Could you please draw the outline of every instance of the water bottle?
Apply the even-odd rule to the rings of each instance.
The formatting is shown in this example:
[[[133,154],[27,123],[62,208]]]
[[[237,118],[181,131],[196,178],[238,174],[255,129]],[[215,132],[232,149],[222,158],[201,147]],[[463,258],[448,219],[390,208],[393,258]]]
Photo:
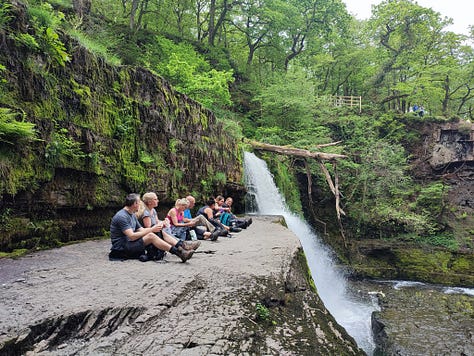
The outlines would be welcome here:
[[[189,232],[191,237],[191,240],[197,240],[197,236],[195,231],[194,230],[190,230]]]

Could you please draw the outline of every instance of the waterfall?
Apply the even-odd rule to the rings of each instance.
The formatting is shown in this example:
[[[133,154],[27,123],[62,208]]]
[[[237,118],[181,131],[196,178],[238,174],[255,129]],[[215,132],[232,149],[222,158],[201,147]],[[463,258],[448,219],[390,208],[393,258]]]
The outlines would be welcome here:
[[[304,220],[290,212],[276,186],[265,162],[257,157],[252,153],[244,152],[244,166],[246,183],[249,194],[248,202],[250,213],[255,213],[263,215],[283,215],[290,230],[298,236],[304,251],[319,295],[327,308],[341,326],[354,338],[357,343],[367,354],[372,355],[375,347],[371,329],[371,314],[376,308],[375,300],[371,302],[365,301],[349,290],[347,280],[341,270],[337,268],[332,257],[332,251],[323,244],[316,234]]]

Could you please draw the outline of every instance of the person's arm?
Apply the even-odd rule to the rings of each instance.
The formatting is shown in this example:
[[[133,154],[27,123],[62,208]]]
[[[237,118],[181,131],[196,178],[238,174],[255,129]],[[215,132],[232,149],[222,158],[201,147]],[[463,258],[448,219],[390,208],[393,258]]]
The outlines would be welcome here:
[[[143,220],[143,227],[146,228],[152,227],[151,226],[151,217],[149,216],[145,216],[147,217],[143,217],[142,222]]]
[[[177,209],[171,209],[168,215],[171,217],[171,221],[174,226],[179,227],[185,227],[194,226],[195,224],[194,220],[193,220],[185,221],[187,220],[183,218],[183,221],[185,222],[179,223],[178,220],[176,210]]]
[[[212,208],[209,207],[204,210],[204,214],[205,212],[209,221],[210,219],[210,221],[214,219],[214,212]]]
[[[223,205],[220,209],[226,212],[230,212],[229,213],[231,212],[231,208],[229,206]]]
[[[131,241],[135,241],[151,232],[156,233],[154,232],[158,232],[162,229],[162,225],[158,224],[154,226],[146,228],[141,227],[136,231],[134,232],[132,228],[129,228],[123,231],[123,232]]]

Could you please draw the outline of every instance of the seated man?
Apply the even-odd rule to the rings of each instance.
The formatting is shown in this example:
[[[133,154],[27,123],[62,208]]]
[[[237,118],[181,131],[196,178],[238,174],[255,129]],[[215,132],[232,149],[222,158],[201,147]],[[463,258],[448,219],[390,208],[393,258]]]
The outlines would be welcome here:
[[[193,209],[195,205],[195,199],[193,196],[189,195],[185,198],[187,199],[189,203],[187,208],[184,212],[184,220],[185,222],[189,222],[193,221],[196,227],[197,226],[201,226],[205,228],[205,230],[206,230],[212,233],[216,230],[216,227],[209,222],[207,218],[202,215],[198,214],[195,218],[192,218],[191,209]]]
[[[233,202],[233,198],[229,197],[225,199],[225,202],[221,205],[222,211],[220,216],[220,220],[223,224],[231,227],[231,232],[235,232],[241,229],[245,229],[252,224],[252,218],[247,219],[239,218],[232,213],[231,209]]]
[[[230,228],[222,224],[216,216],[216,203],[215,198],[211,197],[207,201],[205,206],[201,207],[198,211],[198,216],[201,215],[205,217],[217,230],[219,236],[224,236],[233,237],[229,233]]]
[[[117,259],[140,258],[144,255],[146,256],[146,246],[152,246],[163,251],[167,251],[179,257],[184,263],[192,257],[194,250],[186,250],[182,244],[176,240],[167,242],[160,238],[156,233],[160,232],[163,226],[161,225],[155,225],[149,228],[143,228],[140,224],[135,214],[139,209],[141,200],[139,195],[133,193],[126,196],[125,206],[115,214],[111,221],[110,230],[112,247],[109,256],[112,259],[117,258]]]

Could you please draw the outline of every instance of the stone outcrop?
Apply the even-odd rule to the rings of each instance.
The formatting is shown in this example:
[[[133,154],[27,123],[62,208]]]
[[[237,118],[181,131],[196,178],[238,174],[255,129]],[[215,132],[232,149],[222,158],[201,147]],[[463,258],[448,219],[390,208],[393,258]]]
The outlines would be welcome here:
[[[456,290],[452,289],[448,295],[442,288],[432,285],[424,285],[420,283],[397,288],[393,288],[388,285],[381,288],[379,295],[379,302],[381,310],[373,313],[372,320],[372,326],[377,347],[375,354],[408,356],[409,355],[474,355],[474,329],[472,321],[474,314],[474,296],[463,293],[461,289]]]
[[[109,223],[111,215],[122,203],[126,193],[156,191],[163,205],[172,205],[177,198],[193,192],[200,204],[206,196],[217,192],[234,196],[238,204],[243,193],[240,151],[236,140],[226,133],[223,126],[210,111],[172,88],[168,82],[145,69],[111,65],[102,57],[91,53],[77,41],[60,33],[56,40],[48,42],[45,38],[53,35],[29,21],[25,7],[16,1],[7,13],[12,17],[0,30],[0,64],[6,67],[0,74],[0,108],[8,109],[19,121],[24,120],[35,124],[37,140],[0,141],[0,251],[10,251],[21,248],[30,249],[100,235]],[[44,46],[36,51],[28,45],[27,38]]]
[[[231,355],[364,355],[351,337],[339,326],[318,297],[297,237],[282,225],[280,217],[254,217],[254,224],[231,239],[221,238],[216,242],[205,241],[190,260],[183,265],[176,256],[167,254],[164,262],[108,261],[107,254],[110,242],[105,240],[91,241],[29,255],[16,260],[0,259],[0,297],[2,301],[0,312],[0,353],[7,355],[31,353],[36,355],[93,354],[136,354],[175,355],[179,353],[190,355],[220,354]]]

